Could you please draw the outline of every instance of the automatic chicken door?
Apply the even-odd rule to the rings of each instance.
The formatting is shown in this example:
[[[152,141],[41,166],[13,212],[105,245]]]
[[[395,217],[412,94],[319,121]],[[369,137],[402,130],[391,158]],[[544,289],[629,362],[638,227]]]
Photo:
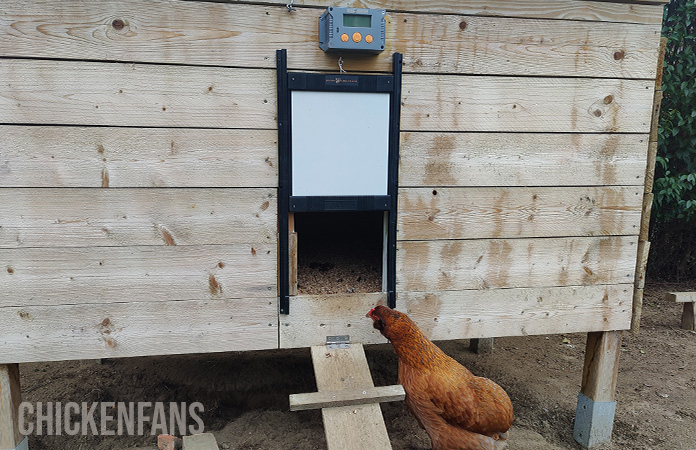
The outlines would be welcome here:
[[[279,143],[279,189],[278,193],[280,314],[288,314],[290,297],[294,290],[296,271],[295,214],[316,217],[329,216],[328,223],[339,221],[378,217],[382,224],[377,229],[380,235],[382,284],[381,291],[386,292],[389,305],[395,307],[395,270],[399,127],[401,92],[401,74],[402,54],[395,53],[393,59],[393,73],[383,75],[299,73],[287,71],[287,50],[278,50],[277,57]]]

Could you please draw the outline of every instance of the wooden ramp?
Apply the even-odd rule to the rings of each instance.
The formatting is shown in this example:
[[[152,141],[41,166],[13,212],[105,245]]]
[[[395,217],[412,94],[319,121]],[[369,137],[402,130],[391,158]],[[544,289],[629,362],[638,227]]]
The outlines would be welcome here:
[[[321,408],[327,443],[329,450],[363,450],[367,448],[377,450],[392,449],[378,402],[404,400],[405,393],[401,385],[375,387],[369,369],[362,344],[350,344],[350,348],[330,348],[326,346],[311,347],[311,352],[318,391],[314,393],[290,395],[290,410],[297,410]]]

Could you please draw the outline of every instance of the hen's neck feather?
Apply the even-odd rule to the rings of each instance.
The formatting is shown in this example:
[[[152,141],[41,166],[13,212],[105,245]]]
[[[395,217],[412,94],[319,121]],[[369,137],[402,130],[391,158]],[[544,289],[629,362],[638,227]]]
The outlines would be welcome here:
[[[396,353],[400,362],[415,368],[431,368],[438,365],[448,364],[453,360],[428,339],[425,336],[419,328],[408,318],[409,323],[404,325],[400,333],[391,340]]]

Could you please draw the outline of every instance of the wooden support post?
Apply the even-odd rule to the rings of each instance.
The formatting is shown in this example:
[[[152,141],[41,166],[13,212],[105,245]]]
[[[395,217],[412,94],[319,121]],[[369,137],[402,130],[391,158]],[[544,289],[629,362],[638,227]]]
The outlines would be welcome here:
[[[615,394],[622,337],[622,331],[610,331],[588,333],[582,380],[582,386],[578,399],[573,437],[576,441],[586,448],[590,448],[602,443],[610,442],[616,406]]]
[[[470,343],[469,346],[470,350],[478,354],[487,354],[492,352],[494,345],[494,338],[479,338],[475,339],[470,339]]]
[[[696,310],[695,306],[696,302],[696,292],[677,292],[673,293],[667,293],[665,297],[666,301],[680,302],[684,304],[681,323],[681,328],[690,331],[696,331]]]
[[[643,293],[646,269],[650,245],[649,238],[649,226],[652,207],[654,199],[653,188],[657,149],[658,129],[660,110],[663,95],[661,88],[664,58],[667,40],[665,37],[661,38],[657,64],[654,97],[648,147],[647,160],[644,182],[644,193],[637,259],[631,325],[631,331],[636,334],[639,330],[642,311]]]
[[[0,364],[0,450],[13,450],[22,448],[26,448],[26,440],[20,432],[19,427],[18,413],[21,400],[19,369],[18,364]]]

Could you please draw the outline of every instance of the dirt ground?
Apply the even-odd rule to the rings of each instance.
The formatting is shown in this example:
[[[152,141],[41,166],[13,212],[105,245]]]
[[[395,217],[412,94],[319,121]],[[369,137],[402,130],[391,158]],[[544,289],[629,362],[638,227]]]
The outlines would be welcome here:
[[[205,408],[203,418],[207,431],[214,432],[222,449],[326,449],[320,412],[288,412],[288,394],[316,391],[309,352],[304,350],[122,359],[117,360],[24,364],[20,366],[24,401],[35,402],[149,401],[202,402]],[[601,447],[606,450],[643,449],[696,450],[696,334],[679,329],[681,306],[663,301],[667,290],[696,290],[695,281],[678,285],[649,283],[645,292],[642,326],[639,335],[625,333],[618,383],[618,405],[612,444]],[[581,448],[573,441],[572,430],[585,346],[585,334],[498,338],[492,355],[477,355],[468,351],[468,341],[440,342],[442,349],[471,369],[475,374],[491,378],[506,389],[513,401],[516,416],[507,448],[548,450]],[[30,449],[99,450],[154,448],[155,437],[32,436],[29,442]],[[430,441],[400,401],[381,405],[394,449],[428,449]],[[397,360],[389,344],[366,347],[366,351],[376,386],[394,384],[397,380]]]

